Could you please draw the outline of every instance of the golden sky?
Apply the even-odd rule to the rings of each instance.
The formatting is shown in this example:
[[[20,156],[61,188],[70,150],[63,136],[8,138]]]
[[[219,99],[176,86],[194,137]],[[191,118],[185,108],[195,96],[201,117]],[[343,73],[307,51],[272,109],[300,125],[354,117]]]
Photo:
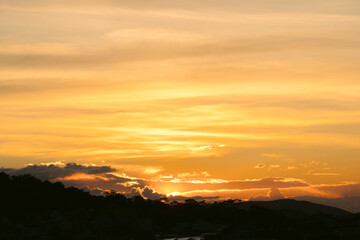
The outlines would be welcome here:
[[[23,168],[29,164],[58,162],[58,166],[68,163],[113,167],[119,176],[129,176],[128,186],[135,186],[136,179],[140,179],[161,194],[175,193],[185,195],[214,196],[247,198],[266,193],[272,188],[279,188],[285,196],[306,195],[335,197],[360,194],[360,94],[360,2],[356,0],[170,0],[1,0],[0,5],[0,166],[7,168]],[[66,179],[99,179],[76,173]]]

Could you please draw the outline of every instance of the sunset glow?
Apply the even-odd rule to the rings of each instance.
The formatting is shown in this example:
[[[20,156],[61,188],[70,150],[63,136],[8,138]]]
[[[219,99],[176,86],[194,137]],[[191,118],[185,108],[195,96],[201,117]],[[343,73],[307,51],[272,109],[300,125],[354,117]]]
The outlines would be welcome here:
[[[3,0],[0,4],[0,131],[0,166],[9,171],[34,174],[47,179],[89,189],[114,190],[130,195],[139,194],[145,197],[173,196],[202,197],[208,200],[233,198],[246,200],[257,197],[272,198],[272,188],[278,189],[284,197],[309,196],[336,198],[360,195],[360,2],[353,0],[284,1],[280,0],[211,0],[133,1]]]

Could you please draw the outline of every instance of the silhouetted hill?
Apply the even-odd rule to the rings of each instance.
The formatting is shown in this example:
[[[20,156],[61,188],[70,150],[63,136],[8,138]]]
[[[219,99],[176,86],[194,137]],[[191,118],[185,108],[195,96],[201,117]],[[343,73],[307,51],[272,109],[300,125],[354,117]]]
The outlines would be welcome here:
[[[283,200],[268,202],[244,202],[232,200],[211,203],[201,202],[189,199],[182,203],[175,202],[165,203],[159,200],[146,200],[139,196],[127,198],[120,194],[112,192],[104,196],[93,196],[88,193],[73,187],[67,188],[61,183],[44,182],[29,175],[11,176],[0,172],[0,189],[1,193],[0,216],[0,240],[29,240],[34,239],[60,240],[67,239],[108,240],[119,239],[130,240],[163,239],[167,236],[179,237],[184,236],[204,236],[204,239],[300,239],[360,239],[360,214],[352,214],[342,210],[308,202],[289,200]]]
[[[304,213],[311,214],[315,214],[319,213],[328,214],[336,216],[340,216],[352,214],[345,210],[341,209],[320,204],[316,204],[311,202],[305,201],[299,201],[291,199],[280,199],[282,200],[268,201],[255,201],[243,202],[241,208],[248,209],[252,206],[257,206],[262,207],[273,210],[278,210],[286,212],[287,211],[300,211]]]
[[[298,196],[293,198],[294,199],[300,201],[302,200],[325,205],[334,207],[347,210],[348,211],[354,213],[360,212],[360,196],[347,196],[340,198],[328,198],[312,196]]]

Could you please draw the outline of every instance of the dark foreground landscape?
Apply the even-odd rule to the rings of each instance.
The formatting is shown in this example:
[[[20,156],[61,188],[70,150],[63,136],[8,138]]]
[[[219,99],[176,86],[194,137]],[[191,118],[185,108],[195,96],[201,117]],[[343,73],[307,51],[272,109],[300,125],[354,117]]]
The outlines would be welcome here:
[[[0,239],[4,240],[31,239],[37,240],[46,239],[52,240],[75,239],[145,239],[161,239],[192,236],[200,236],[204,239],[319,239],[360,239],[360,214],[353,214],[343,210],[303,201],[287,200],[281,200],[266,202],[243,202],[236,200],[230,200],[211,203],[199,202],[189,199],[182,203],[175,202],[165,203],[165,199],[159,200],[146,200],[139,196],[129,199],[114,192],[110,193],[106,196],[93,196],[88,193],[73,187],[67,188],[61,183],[44,182],[29,175],[17,176],[10,176],[4,173],[0,173],[1,202],[0,207]]]

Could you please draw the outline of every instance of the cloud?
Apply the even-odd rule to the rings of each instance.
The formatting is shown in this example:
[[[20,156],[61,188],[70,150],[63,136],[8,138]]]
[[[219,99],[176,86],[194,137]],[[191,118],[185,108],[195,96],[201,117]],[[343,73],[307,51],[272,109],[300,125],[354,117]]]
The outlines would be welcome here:
[[[126,175],[122,176],[116,173],[109,173],[107,174],[101,174],[97,175],[93,178],[88,177],[74,178],[69,178],[57,179],[57,181],[61,181],[66,186],[73,186],[81,188],[86,187],[92,189],[96,188],[100,189],[104,191],[108,191],[113,190],[122,194],[127,194],[131,192],[135,188],[144,188],[148,184],[147,180],[134,178]],[[77,177],[77,175],[74,176]]]
[[[254,189],[275,188],[303,187],[308,185],[303,181],[298,179],[276,178],[249,179],[241,180],[228,180],[211,178],[211,175],[207,171],[199,172],[189,172],[179,173],[175,175],[162,175],[148,180],[142,178],[132,177],[119,170],[109,166],[104,166],[84,165],[73,163],[54,162],[32,165],[19,169],[3,169],[8,173],[13,175],[30,174],[43,180],[59,181],[63,182],[66,186],[73,186],[85,189],[90,192],[97,195],[109,190],[113,190],[123,194],[129,197],[138,195],[150,199],[157,199],[165,197],[168,192],[158,192],[159,189],[174,189],[173,193],[179,188],[184,192],[191,191],[200,193],[204,191],[215,191],[219,189],[238,190]],[[184,200],[190,196],[181,196],[181,192],[175,195],[169,197],[174,200]],[[213,199],[217,199],[220,197],[195,195],[198,200]]]
[[[141,190],[138,188],[131,188],[130,191],[131,192],[125,193],[122,194],[128,198],[131,198],[137,196],[142,196],[141,194]]]
[[[156,190],[148,186],[143,187],[145,188],[135,187],[137,188],[132,188],[130,192],[125,194],[123,194],[127,197],[141,196],[142,197],[146,199],[157,200],[157,199],[166,198],[166,195],[158,193]]]
[[[144,165],[138,164],[137,165],[133,164],[116,164],[112,166],[114,166],[121,171],[131,175],[154,175],[164,171],[163,167],[162,166],[158,166],[152,165],[153,166],[148,165]]]
[[[161,194],[155,191],[154,189],[147,186],[141,190],[141,194],[144,198],[151,199],[158,199],[166,197],[166,195]]]
[[[68,163],[65,165],[57,164],[50,163],[52,164],[40,164],[30,165],[24,168],[18,169],[10,169],[6,172],[12,175],[18,175],[29,174],[34,176],[42,180],[54,180],[71,176],[75,174],[81,173],[91,175],[101,174],[113,172],[117,170],[109,166],[90,166],[73,163]]]
[[[251,201],[268,201],[282,199],[284,198],[284,196],[280,191],[278,188],[271,188],[269,192],[268,191],[268,195],[264,196],[260,195],[261,196],[252,197],[248,200]]]
[[[206,171],[202,172],[199,173],[197,172],[188,173],[184,172],[186,173],[179,173],[177,174],[177,178],[199,178],[197,179],[201,178],[208,177],[212,176],[207,172]]]
[[[148,182],[143,179],[129,176],[124,173],[120,173],[119,170],[109,166],[102,166],[86,165],[71,163],[64,164],[60,162],[53,163],[47,163],[32,165],[19,169],[1,169],[11,175],[15,175],[30,174],[42,180],[61,181],[66,186],[74,186],[80,188],[85,189],[91,193],[98,195],[110,190],[114,190],[121,193],[131,193],[135,189],[140,188],[147,197],[151,195],[149,189],[146,189]],[[156,196],[154,192],[152,196]]]
[[[264,166],[267,166],[263,163],[261,163],[253,167],[259,169],[266,167]]]
[[[284,197],[281,192],[280,192],[278,188],[271,188],[271,189],[268,195],[270,198],[271,199],[283,199]]]
[[[289,170],[293,170],[298,169],[298,167],[292,166],[288,166],[287,170],[288,169]]]
[[[281,166],[277,164],[273,164],[275,165],[270,165],[268,169],[269,172],[271,169],[278,168]]]
[[[316,187],[320,190],[327,192],[334,193],[338,195],[338,197],[339,197],[360,196],[360,184],[357,182],[345,182],[341,184],[325,184],[317,186]]]
[[[310,175],[317,176],[341,176],[341,174],[337,173],[329,173],[323,172],[325,173],[310,173]]]
[[[99,188],[92,188],[85,186],[87,187],[82,187],[81,189],[85,191],[90,193],[91,195],[100,196],[105,194],[107,192]]]
[[[165,199],[170,202],[175,201],[184,201],[188,199],[193,199],[198,201],[207,200],[213,201],[214,200],[220,199],[220,197],[218,196],[195,196],[189,197],[181,195],[168,195],[162,194],[158,192],[154,189],[148,186],[143,187],[145,188],[132,188],[130,192],[125,194],[124,195],[129,198],[136,196],[140,196],[146,199],[156,200],[164,198]]]
[[[51,163],[32,164],[20,169],[1,169],[4,171],[12,175],[30,174],[43,180],[60,181],[66,185],[64,186],[74,186],[82,189],[96,195],[102,195],[108,191],[113,190],[123,194],[128,197],[141,196],[147,199],[155,199],[166,198],[166,195],[158,192],[153,188],[148,185],[152,182],[144,179],[129,176],[123,172],[119,172],[119,170],[109,166],[103,166],[85,165],[73,163],[69,163],[65,164],[61,162],[49,162]],[[199,177],[207,177],[211,175],[206,172],[180,173],[177,175],[180,177],[189,179]],[[128,167],[132,172],[147,171],[150,167],[142,166],[136,167],[132,165]],[[173,201],[177,200],[178,201],[188,199],[188,197],[182,196],[172,196],[169,198]],[[196,200],[215,199],[217,197],[205,197],[197,196]],[[160,176],[156,179],[167,179],[166,176]],[[150,168],[157,170],[154,172],[158,172],[157,168]]]
[[[224,191],[237,191],[253,189],[281,188],[290,188],[309,187],[308,183],[300,179],[288,178],[282,178],[278,177],[276,178],[266,178],[254,179],[236,180],[214,179],[210,178],[196,179],[184,179],[172,178],[154,179],[149,183],[157,189],[173,189],[172,192],[191,192],[216,191],[220,189]],[[182,191],[176,190],[178,189]]]
[[[308,176],[309,175],[316,176],[340,176],[343,174],[332,172],[330,172],[331,169],[327,167],[325,168],[314,168],[307,171]],[[309,165],[308,167],[305,163],[304,168],[309,168]],[[321,164],[317,162],[314,164],[319,165]],[[323,165],[327,165],[327,163],[323,163]]]
[[[303,180],[292,178],[268,178],[235,180],[213,179],[208,172],[198,172],[163,175],[150,179],[146,179],[130,176],[110,166],[100,166],[71,163],[52,162],[27,166],[21,169],[0,169],[12,175],[26,174],[30,174],[35,176],[44,180],[59,181],[63,182],[67,186],[74,186],[85,190],[95,195],[101,195],[110,190],[114,190],[128,197],[141,196],[147,199],[153,199],[168,198],[169,201],[183,201],[187,199],[203,200],[207,200],[211,201],[219,199],[237,198],[248,199],[255,201],[265,201],[285,198],[284,195],[288,197],[313,195],[320,197],[322,202],[326,203],[326,197],[338,198],[346,198],[346,200],[328,200],[332,205],[353,211],[359,209],[358,197],[360,197],[360,184],[356,182],[345,182],[338,184],[330,184],[316,185],[310,184]],[[173,193],[158,191],[162,189],[173,189]],[[349,204],[347,208],[345,206],[347,202]],[[265,192],[270,189],[267,194]]]

